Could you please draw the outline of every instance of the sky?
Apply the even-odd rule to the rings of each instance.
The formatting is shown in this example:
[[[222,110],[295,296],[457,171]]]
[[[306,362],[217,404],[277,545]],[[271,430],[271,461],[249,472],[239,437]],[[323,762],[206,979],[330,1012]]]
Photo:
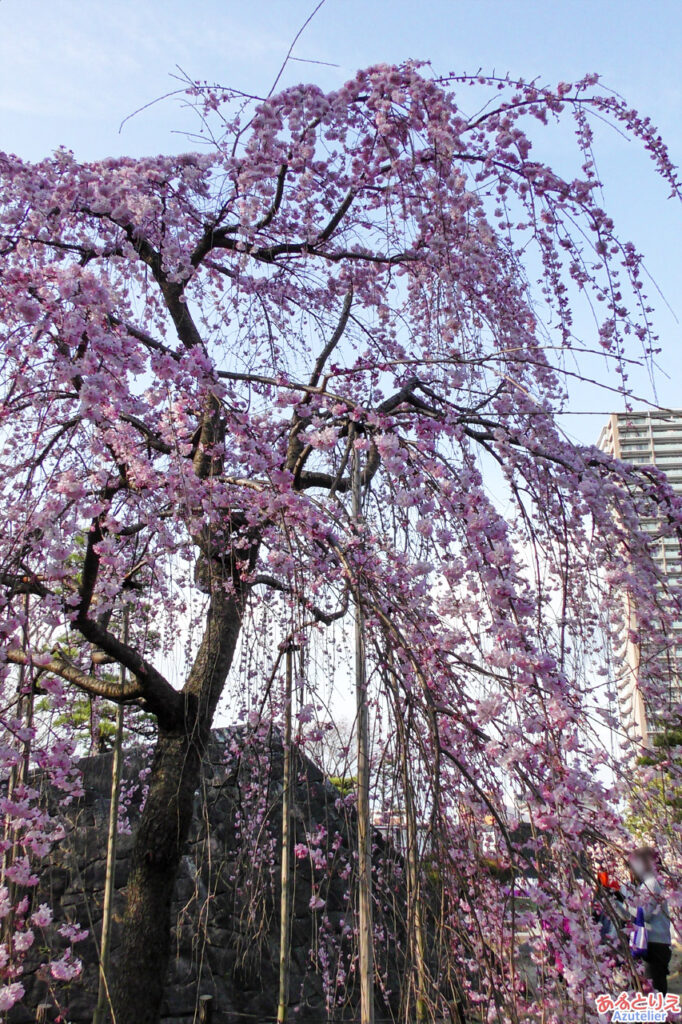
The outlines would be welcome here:
[[[177,87],[179,73],[261,94],[268,93],[295,36],[315,7],[316,0],[193,0],[0,0],[0,149],[36,160],[63,144],[85,160],[123,154],[140,155],[188,149],[185,133],[194,123],[177,96],[136,111]],[[597,70],[607,84],[658,125],[676,163],[682,163],[682,0],[544,0],[326,0],[295,45],[280,84],[306,79],[332,89],[364,65],[414,58],[431,61],[436,72],[506,72],[551,84]],[[682,309],[682,205],[670,199],[641,148],[605,128],[597,145],[598,167],[606,184],[604,201],[623,238],[632,239],[645,254],[647,268],[663,297],[656,295],[656,323],[664,350],[657,385],[660,404],[681,407],[679,374]],[[585,389],[575,394],[575,413],[568,429],[580,440],[595,441],[602,420],[577,413],[605,409],[610,401]],[[654,397],[642,381],[644,398]],[[541,154],[552,159],[551,147]]]

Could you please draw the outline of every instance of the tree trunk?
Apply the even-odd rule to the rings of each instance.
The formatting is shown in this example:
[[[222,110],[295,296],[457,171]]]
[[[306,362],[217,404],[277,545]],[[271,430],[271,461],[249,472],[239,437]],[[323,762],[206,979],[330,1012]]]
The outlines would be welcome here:
[[[229,597],[221,586],[213,592],[204,636],[183,692],[185,707],[184,721],[173,728],[160,726],[149,781],[148,794],[135,839],[127,888],[121,947],[114,974],[113,994],[115,1024],[158,1024],[170,956],[171,906],[177,873],[192,821],[194,795],[199,785],[202,759],[209,737],[214,713],[229,670],[239,634],[243,609],[243,595]]]
[[[115,1024],[157,1024],[165,985],[170,949],[171,905],[178,868],[191,823],[194,795],[199,782],[201,754],[198,742],[186,734],[169,734],[160,730],[149,780],[148,795],[134,845],[124,918],[122,944],[114,984]]]

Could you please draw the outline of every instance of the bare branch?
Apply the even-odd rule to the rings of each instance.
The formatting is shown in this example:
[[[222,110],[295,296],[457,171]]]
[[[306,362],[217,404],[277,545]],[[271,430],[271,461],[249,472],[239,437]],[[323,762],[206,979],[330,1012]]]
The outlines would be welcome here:
[[[283,197],[284,185],[288,168],[287,164],[283,162],[278,175],[276,189],[272,204],[264,216],[256,226],[256,230],[261,230],[269,225],[278,211]]]
[[[149,447],[163,454],[170,454],[172,450],[170,446],[166,443],[149,427],[136,417],[125,413],[120,413],[120,419],[128,423],[141,433],[144,437]]]
[[[323,368],[327,360],[339,342],[345,330],[349,317],[352,303],[353,293],[352,285],[345,297],[340,319],[338,324],[332,336],[319,355],[316,361],[314,369],[309,382],[309,387],[316,387],[318,383]]]
[[[308,601],[305,595],[296,593],[288,586],[270,575],[260,574],[252,580],[251,586],[262,585],[294,597],[313,617],[316,621],[329,625],[341,618],[348,612],[349,591],[345,591],[341,607],[336,612],[325,612],[317,606]]]

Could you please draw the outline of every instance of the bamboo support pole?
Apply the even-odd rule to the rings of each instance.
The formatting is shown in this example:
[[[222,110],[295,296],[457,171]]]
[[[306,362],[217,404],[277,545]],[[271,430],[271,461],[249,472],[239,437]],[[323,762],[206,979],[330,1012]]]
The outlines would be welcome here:
[[[359,588],[356,587],[355,604],[355,674],[357,737],[357,789],[358,893],[359,927],[360,1024],[374,1024],[374,967],[373,944],[372,881],[372,839],[369,797],[369,719],[366,688],[365,653],[363,619]],[[361,519],[361,478],[360,455],[356,447],[352,449],[352,512],[355,523],[359,526]]]
[[[115,884],[118,814],[119,809],[124,709],[123,705],[117,705],[116,728],[112,761],[111,780],[111,790],[107,842],[107,855],[100,950],[98,997],[93,1017],[93,1024],[105,1024],[108,1014],[110,1002],[108,979],[111,939],[111,930]],[[128,608],[124,612],[124,643],[128,641]],[[121,690],[125,685],[125,668],[121,665],[120,674]]]
[[[281,838],[281,911],[279,965],[279,993],[277,1017],[277,1024],[284,1024],[287,1018],[289,991],[291,899],[291,810],[292,788],[292,704],[293,682],[293,653],[291,643],[286,652],[285,687],[285,719],[283,757],[282,829]]]

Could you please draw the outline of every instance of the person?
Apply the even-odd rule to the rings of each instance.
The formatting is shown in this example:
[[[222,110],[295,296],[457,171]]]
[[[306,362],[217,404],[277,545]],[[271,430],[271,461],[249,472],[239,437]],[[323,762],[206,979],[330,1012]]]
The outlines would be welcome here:
[[[621,883],[606,870],[602,869],[597,872],[596,881],[596,886],[593,899],[593,918],[599,924],[601,940],[617,940],[618,926],[628,919],[628,915],[625,905],[625,898],[621,890]]]
[[[663,887],[658,876],[660,871],[660,858],[658,853],[653,847],[643,847],[633,852],[629,859],[629,864],[633,879],[637,886],[632,904],[629,909],[634,919],[638,907],[642,908],[647,931],[647,951],[644,957],[653,989],[667,995],[667,981],[671,956],[671,931],[669,911]]]

